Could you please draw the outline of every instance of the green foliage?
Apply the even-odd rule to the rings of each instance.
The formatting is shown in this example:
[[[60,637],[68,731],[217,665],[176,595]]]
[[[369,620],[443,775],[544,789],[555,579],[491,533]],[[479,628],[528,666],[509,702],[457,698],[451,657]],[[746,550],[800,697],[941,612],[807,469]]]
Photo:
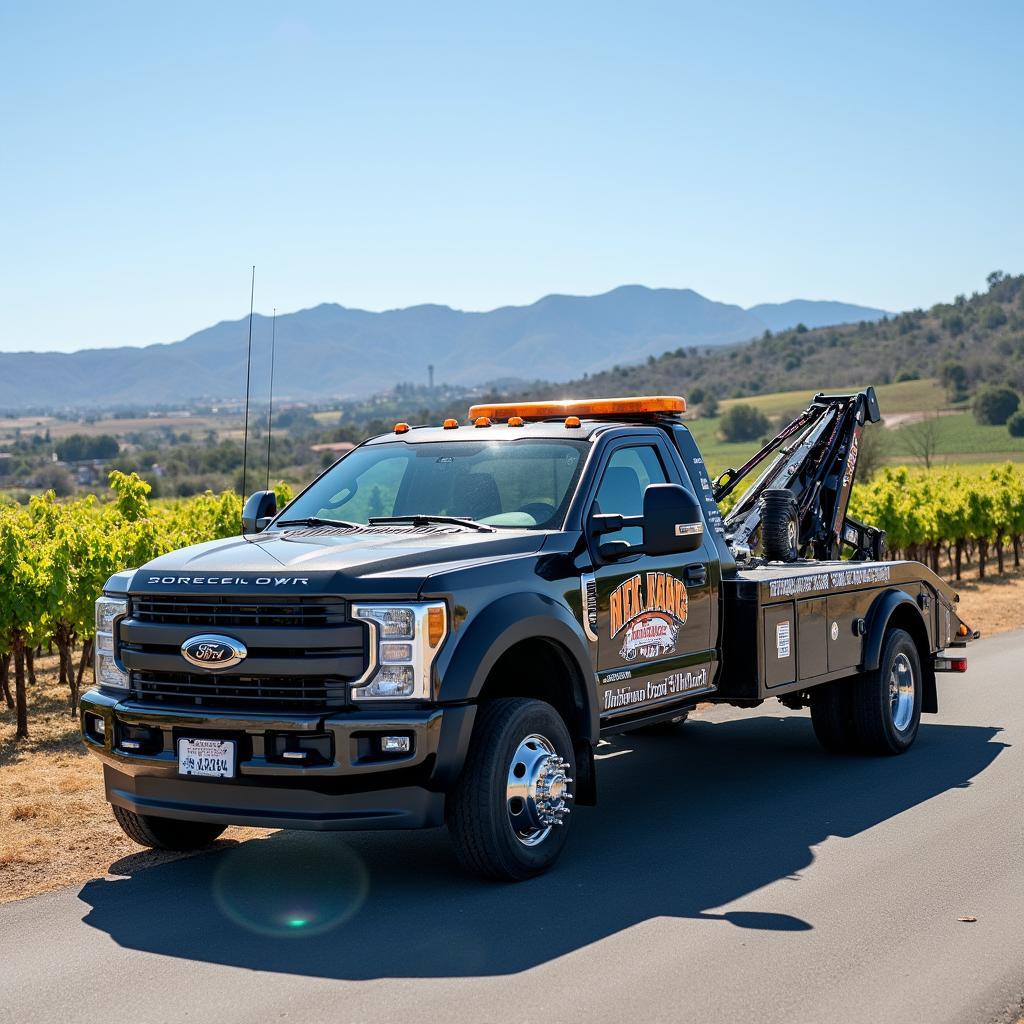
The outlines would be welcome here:
[[[116,438],[108,434],[97,435],[73,434],[57,443],[56,448],[56,454],[61,461],[71,462],[91,460],[108,460],[116,457],[119,452],[119,445]]]
[[[1024,437],[1024,412],[1018,411],[1009,417],[1006,424],[1010,435],[1017,438]]]
[[[1005,424],[1012,414],[1017,411],[1020,403],[1019,396],[1011,389],[1004,386],[990,385],[981,389],[975,397],[973,404],[973,410],[976,421],[980,424],[993,425]]]
[[[763,436],[770,430],[770,421],[760,410],[753,406],[744,404],[738,404],[729,408],[721,418],[719,426],[723,438],[728,442],[753,441]]]

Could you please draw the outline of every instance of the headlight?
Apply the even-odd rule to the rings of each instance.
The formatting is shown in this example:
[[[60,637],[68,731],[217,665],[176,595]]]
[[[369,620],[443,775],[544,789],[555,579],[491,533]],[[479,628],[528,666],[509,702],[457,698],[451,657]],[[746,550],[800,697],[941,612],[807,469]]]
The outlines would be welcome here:
[[[114,638],[118,621],[127,614],[127,604],[125,600],[103,596],[97,599],[95,606],[95,678],[98,685],[115,689],[128,689],[129,683],[127,672],[119,665],[114,655]]]
[[[432,665],[447,632],[446,607],[443,602],[401,604],[403,605],[353,604],[352,609],[354,616],[367,622],[371,630],[371,672],[361,685],[352,690],[353,700],[410,698],[415,699],[429,699],[433,696],[431,682]]]

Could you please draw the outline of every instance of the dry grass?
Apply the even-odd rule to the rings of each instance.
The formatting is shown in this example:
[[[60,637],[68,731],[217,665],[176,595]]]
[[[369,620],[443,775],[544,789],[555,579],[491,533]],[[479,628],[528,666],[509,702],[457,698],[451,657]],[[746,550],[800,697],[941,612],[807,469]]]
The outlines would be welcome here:
[[[69,717],[66,693],[57,686],[56,658],[44,658],[37,667],[38,685],[29,690],[30,740],[14,743],[14,714],[0,703],[0,898],[0,904],[106,874],[110,869],[127,871],[173,859],[180,855],[143,851],[123,834],[113,819],[104,797],[100,763],[80,744],[77,718]],[[222,841],[236,841],[266,834],[266,830],[230,828]]]
[[[976,580],[976,570],[972,567],[964,572],[968,577],[958,582],[950,581],[961,596],[957,614],[972,627],[981,631],[984,637],[1024,626],[1024,568],[1008,571],[1002,576],[996,575],[994,560],[988,567],[989,576],[983,581]]]
[[[44,658],[38,667],[38,685],[29,691],[31,739],[15,744],[13,713],[0,703],[0,904],[118,871],[132,871],[182,856],[143,850],[126,838],[113,819],[104,798],[101,769],[98,760],[86,752],[79,740],[78,722],[68,714],[66,693],[57,686],[55,658]],[[1024,626],[1024,569],[980,582],[971,578],[956,585],[961,595],[960,614],[969,624],[986,635]],[[230,828],[221,842],[236,842],[269,834],[265,829]]]

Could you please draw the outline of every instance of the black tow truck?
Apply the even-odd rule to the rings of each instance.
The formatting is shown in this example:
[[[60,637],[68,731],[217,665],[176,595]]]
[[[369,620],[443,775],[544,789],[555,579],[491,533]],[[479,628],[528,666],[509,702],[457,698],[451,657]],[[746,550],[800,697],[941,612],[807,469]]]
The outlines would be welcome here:
[[[595,746],[610,733],[678,727],[699,701],[753,707],[775,697],[789,708],[809,707],[815,734],[827,750],[899,755],[913,744],[922,714],[937,712],[936,672],[965,669],[960,649],[976,635],[957,617],[955,591],[921,563],[884,560],[884,534],[846,515],[862,432],[879,414],[874,392],[814,397],[809,407],[745,465],[712,481],[683,417],[683,399],[663,397],[473,407],[468,424],[409,428],[369,439],[334,464],[280,512],[272,492],[257,492],[245,503],[242,537],[192,546],[112,577],[97,604],[96,685],[80,702],[84,742],[103,762],[107,797],[126,834],[145,846],[188,850],[209,844],[231,823],[283,828],[355,830],[449,826],[461,862],[487,877],[519,880],[548,868],[565,844],[574,805],[596,802]],[[747,487],[726,515],[721,510],[745,480]]]

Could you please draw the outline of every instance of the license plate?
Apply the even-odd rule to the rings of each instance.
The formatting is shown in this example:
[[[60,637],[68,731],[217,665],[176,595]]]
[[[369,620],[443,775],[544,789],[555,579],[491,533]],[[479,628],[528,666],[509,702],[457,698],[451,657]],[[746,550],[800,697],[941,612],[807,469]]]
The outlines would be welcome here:
[[[180,775],[220,778],[233,778],[235,774],[235,742],[230,740],[182,738],[178,740],[178,770]]]

